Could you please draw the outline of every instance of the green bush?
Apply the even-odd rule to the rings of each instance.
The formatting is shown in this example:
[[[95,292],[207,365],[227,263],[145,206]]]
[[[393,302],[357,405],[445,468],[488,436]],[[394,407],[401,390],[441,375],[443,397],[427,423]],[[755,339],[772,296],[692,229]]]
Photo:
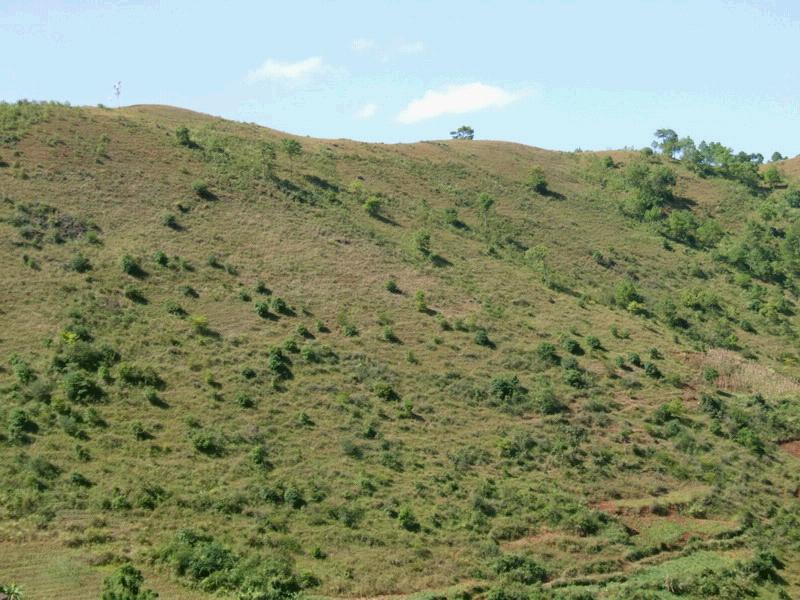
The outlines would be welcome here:
[[[160,250],[154,254],[153,259],[155,263],[163,267],[168,266],[169,260],[167,254]]]
[[[504,554],[491,565],[494,572],[502,576],[509,581],[520,584],[529,585],[546,581],[548,575],[545,569],[529,556],[520,554]]]
[[[191,147],[193,146],[193,142],[191,141],[189,129],[185,126],[181,126],[176,129],[176,139],[179,144],[184,146]]]
[[[651,362],[647,362],[644,366],[644,371],[647,376],[656,379],[660,379],[663,375],[656,364]]]
[[[544,171],[540,166],[536,166],[531,169],[528,178],[528,186],[539,194],[546,194],[548,191],[548,185]]]
[[[385,284],[386,290],[393,294],[397,294],[402,293],[398,285],[394,279],[389,279]]]
[[[134,277],[141,277],[144,273],[138,261],[134,257],[129,254],[125,254],[121,259],[121,267],[123,272]]]
[[[117,374],[120,380],[126,384],[136,386],[147,386],[155,388],[159,388],[163,386],[163,381],[152,366],[141,367],[125,362],[121,362],[118,367]]]
[[[596,336],[590,335],[586,337],[587,345],[593,350],[597,350],[602,349],[602,344],[600,340]]]
[[[225,447],[224,442],[222,438],[210,432],[200,429],[193,429],[189,434],[189,438],[193,446],[197,451],[210,456],[220,456],[224,453]]]
[[[92,269],[92,265],[89,259],[80,253],[76,253],[70,260],[67,266],[68,270],[73,271],[79,273],[83,273],[87,272]]]
[[[399,399],[399,395],[390,383],[383,381],[374,384],[372,390],[375,395],[382,400],[395,401]]]
[[[573,338],[566,338],[562,344],[564,350],[574,355],[583,355],[584,351],[579,342]]]
[[[197,196],[201,198],[206,199],[213,197],[208,186],[204,181],[200,180],[194,180],[191,185],[192,189]]]
[[[154,600],[158,598],[158,594],[148,589],[143,589],[144,578],[141,572],[130,564],[125,564],[119,568],[111,575],[104,580],[101,600]]]
[[[65,396],[69,401],[79,403],[86,403],[99,401],[103,397],[104,393],[95,380],[87,374],[77,370],[66,372],[62,380],[62,386]]]
[[[269,303],[265,302],[257,302],[254,306],[257,315],[262,318],[269,318],[271,314],[270,307]]]
[[[365,201],[363,205],[364,210],[369,216],[374,217],[378,217],[380,214],[382,206],[379,198],[375,196],[369,196]]]
[[[292,312],[286,302],[282,298],[278,297],[273,297],[271,301],[271,306],[274,311],[281,314],[288,315]]]
[[[427,258],[431,256],[431,234],[426,230],[418,230],[413,235],[413,245],[415,250],[424,257]]]
[[[546,342],[541,342],[536,349],[536,355],[539,360],[546,365],[559,365],[560,359],[556,352],[556,348],[553,344]]]
[[[428,308],[424,291],[418,290],[415,294],[415,304],[417,311],[424,313],[428,311]]]
[[[493,343],[489,337],[487,332],[485,328],[480,327],[476,329],[474,339],[475,343],[481,346],[488,347],[492,347]]]
[[[165,213],[161,219],[162,224],[167,227],[173,229],[177,229],[180,227],[177,218],[175,214],[171,213]]]
[[[243,408],[251,408],[255,406],[255,403],[251,397],[247,394],[243,392],[239,392],[236,397],[236,401],[239,406]]]
[[[397,519],[402,528],[408,531],[415,532],[420,530],[420,523],[409,507],[403,507],[398,513]]]

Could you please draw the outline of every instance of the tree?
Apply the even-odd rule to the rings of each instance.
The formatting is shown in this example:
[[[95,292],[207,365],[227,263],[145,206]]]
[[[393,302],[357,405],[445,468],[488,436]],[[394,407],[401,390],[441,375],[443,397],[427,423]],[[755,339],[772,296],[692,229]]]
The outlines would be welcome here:
[[[190,147],[192,146],[192,142],[190,137],[190,133],[188,128],[184,126],[176,128],[176,137],[179,144],[185,146]]]
[[[369,196],[362,206],[369,216],[374,217],[378,217],[380,213],[381,207],[381,203],[380,199],[376,196]]]
[[[419,230],[414,233],[413,240],[415,249],[424,257],[430,257],[431,253],[431,236],[429,232],[425,230]]]
[[[158,598],[158,594],[149,589],[142,589],[144,578],[141,572],[130,564],[125,564],[109,577],[105,579],[102,593],[101,600],[154,600]]]
[[[493,197],[487,193],[485,192],[480,194],[478,199],[481,213],[483,217],[484,225],[485,229],[488,225],[488,217],[491,210],[495,202]]]
[[[302,145],[296,140],[289,138],[283,138],[281,143],[283,150],[286,154],[290,160],[291,163],[294,159],[302,154]]]
[[[665,155],[672,157],[677,153],[679,139],[677,134],[673,129],[662,128],[657,130],[654,134],[656,141],[653,142],[653,147],[658,149]]]
[[[776,151],[771,155],[771,161],[774,162],[785,160],[785,158],[780,152]]]
[[[763,178],[766,185],[770,187],[775,187],[781,183],[782,179],[781,174],[777,167],[771,164],[763,173]]]
[[[274,144],[270,142],[262,142],[260,150],[262,164],[267,178],[272,176],[276,159],[276,152]]]
[[[528,186],[540,194],[546,194],[548,191],[548,186],[544,171],[541,167],[535,166],[530,171],[528,179]]]
[[[471,126],[463,125],[456,130],[450,132],[452,139],[463,140],[474,140],[474,130]]]

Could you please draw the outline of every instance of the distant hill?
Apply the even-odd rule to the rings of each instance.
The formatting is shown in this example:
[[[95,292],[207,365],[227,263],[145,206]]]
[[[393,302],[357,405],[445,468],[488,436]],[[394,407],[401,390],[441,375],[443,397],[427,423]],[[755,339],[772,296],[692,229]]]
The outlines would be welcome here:
[[[776,163],[783,180],[769,188],[760,166],[738,162],[691,164],[651,152],[556,152],[505,142],[452,140],[393,145],[306,138],[171,107],[78,108],[46,103],[0,104],[0,585],[18,584],[27,598],[98,599],[104,586],[126,586],[117,569],[129,561],[161,598],[273,599],[303,595],[336,598],[423,595],[432,598],[785,598],[800,592],[800,429],[797,276],[800,271],[800,158]]]

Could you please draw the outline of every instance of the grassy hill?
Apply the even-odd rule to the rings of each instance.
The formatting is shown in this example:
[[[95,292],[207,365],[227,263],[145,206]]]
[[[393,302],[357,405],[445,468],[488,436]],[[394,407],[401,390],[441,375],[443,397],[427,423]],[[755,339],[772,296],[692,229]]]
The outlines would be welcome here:
[[[443,141],[390,145],[304,138],[169,107],[86,108],[24,103],[0,107],[0,584],[18,584],[29,598],[99,598],[105,578],[130,561],[163,598],[281,598],[299,594],[332,598],[421,595],[454,598],[782,598],[800,591],[800,450],[800,374],[796,276],[800,268],[799,161],[777,162],[782,180],[767,187],[755,166],[698,165],[648,152],[566,153],[491,141]]]

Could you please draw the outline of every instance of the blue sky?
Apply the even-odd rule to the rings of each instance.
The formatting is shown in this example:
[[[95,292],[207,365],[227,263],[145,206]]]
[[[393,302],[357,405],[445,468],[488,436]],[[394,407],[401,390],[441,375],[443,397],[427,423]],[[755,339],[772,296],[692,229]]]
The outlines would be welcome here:
[[[648,145],[656,128],[670,127],[699,139],[718,140],[737,149],[769,155],[776,149],[792,157],[800,152],[800,1],[731,1],[486,1],[238,2],[2,0],[0,8],[0,100],[53,99],[79,104],[115,104],[112,85],[122,80],[121,104],[149,103],[170,104],[305,135],[391,142],[442,138],[462,123],[475,127],[477,138],[510,140],[553,149],[600,149]]]

